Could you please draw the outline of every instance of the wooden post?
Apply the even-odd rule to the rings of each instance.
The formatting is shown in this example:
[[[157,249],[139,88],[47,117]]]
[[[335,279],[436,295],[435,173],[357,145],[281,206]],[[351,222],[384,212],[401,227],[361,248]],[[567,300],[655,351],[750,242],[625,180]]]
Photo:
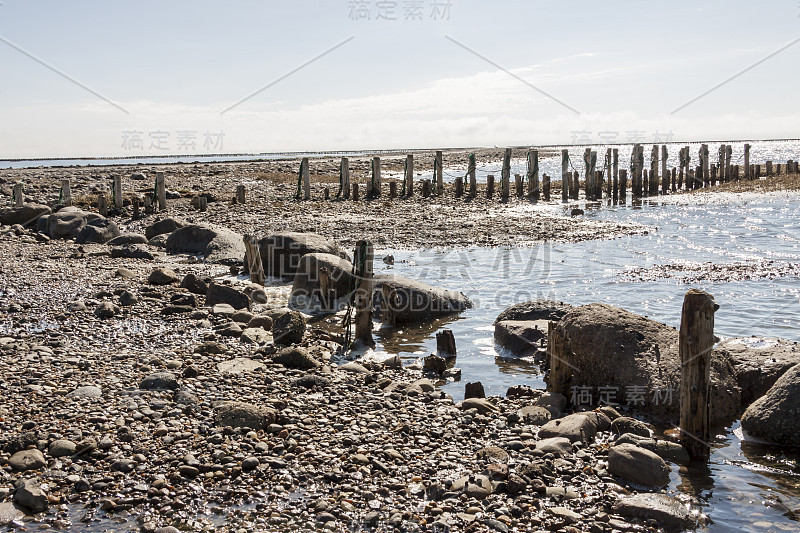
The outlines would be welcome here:
[[[585,198],[588,202],[591,198],[592,185],[594,173],[594,170],[591,165],[591,148],[586,148],[584,152],[584,168],[585,166],[584,175],[584,184]]]
[[[669,193],[670,185],[670,175],[667,168],[668,150],[666,145],[661,145],[661,154],[662,176],[662,194],[666,195]]]
[[[206,196],[198,196],[197,199],[197,206],[199,211],[204,213],[207,209],[208,197]]]
[[[643,169],[643,180],[642,184],[643,196],[648,198],[649,194],[649,186],[648,171],[647,169]]]
[[[246,190],[244,185],[238,185],[236,189],[236,203],[241,204],[245,204],[246,202]]]
[[[712,164],[710,170],[710,185],[712,186],[716,186],[717,178],[717,170],[716,166]]]
[[[436,187],[436,192],[437,196],[442,196],[444,191],[443,178],[443,153],[441,150],[437,150],[435,155],[434,176]]]
[[[309,159],[305,157],[301,159],[301,165],[300,170],[302,186],[302,196],[303,200],[310,200],[311,196],[310,189],[310,178]]]
[[[510,183],[510,165],[512,152],[510,148],[505,148],[501,174],[501,196],[503,202],[507,202],[509,197]]]
[[[328,201],[330,198],[330,191],[329,187],[325,186],[323,192],[324,200]]]
[[[677,171],[676,167],[672,167],[671,176],[671,192],[677,192],[677,182],[676,184]]]
[[[133,220],[136,220],[140,218],[140,210],[139,199],[135,197],[134,196],[131,203],[133,212],[132,217]]]
[[[21,183],[15,183],[13,189],[13,203],[14,207],[22,207],[24,203],[24,199],[23,184]]]
[[[341,185],[342,195],[344,199],[350,198],[350,192],[351,188],[350,181],[349,158],[343,157],[340,164],[341,179],[342,181]]]
[[[423,198],[427,198],[430,197],[431,191],[431,180],[427,179],[425,179],[422,183],[423,187],[422,188],[422,194]]]
[[[103,216],[108,216],[108,205],[106,196],[104,191],[98,195],[98,212]]]
[[[158,211],[166,211],[167,207],[166,198],[166,188],[165,177],[164,172],[156,172],[155,183],[155,197],[157,198],[158,206]]]
[[[597,192],[599,187],[596,168],[597,162],[597,151],[590,151],[590,167],[591,187],[586,189],[590,191],[591,199],[594,200],[598,199],[597,196]]]
[[[624,203],[626,201],[627,179],[627,169],[619,169],[619,195],[620,201]]]
[[[564,149],[562,151],[562,202],[567,202],[571,194],[572,173],[569,170],[569,159],[568,150]]]
[[[469,177],[469,197],[474,199],[477,195],[477,190],[476,167],[475,154],[469,154],[468,161],[468,168],[467,173]]]
[[[718,158],[719,160],[717,168],[718,168],[720,177],[720,182],[723,183],[729,179],[725,175],[725,144],[722,144],[719,149],[718,154]]]
[[[732,168],[733,175],[733,179],[737,182],[740,178],[739,173],[740,169],[739,165],[734,165]]]
[[[121,176],[114,176],[112,184],[112,204],[113,208],[117,210],[121,210],[124,204],[123,200],[122,189]]]
[[[612,178],[614,183],[618,183],[619,169],[619,149],[612,149]]]
[[[744,175],[745,179],[751,179],[752,176],[750,170],[750,152],[751,144],[744,144],[744,166],[745,170]]]
[[[491,174],[487,175],[487,183],[486,196],[488,199],[492,199],[494,191],[495,180],[495,176]]]
[[[731,175],[732,170],[731,165],[732,167],[732,146],[727,144],[725,155],[725,169],[726,181],[731,179],[732,173]]]
[[[527,152],[528,173],[527,177],[528,181],[528,197],[538,200],[540,197],[539,172],[539,161],[538,150],[531,150]],[[562,185],[562,196],[565,200],[563,189]],[[563,178],[563,171],[562,173],[562,180]]]
[[[612,156],[612,149],[608,148],[606,152],[605,163],[604,165],[605,169],[605,173],[607,181],[606,184],[606,197],[611,199],[612,195],[612,187],[614,175],[613,173]]]
[[[411,197],[414,195],[413,172],[414,174],[414,161],[413,154],[408,154],[406,158],[404,173],[406,197]]]
[[[543,177],[543,181],[542,185],[544,198],[545,202],[550,200],[551,185],[550,176],[544,172]]]
[[[680,424],[681,432],[680,441],[693,461],[707,461],[710,454],[709,433],[710,367],[711,353],[715,342],[714,329],[714,313],[719,308],[711,294],[695,289],[687,291],[683,302],[679,338],[679,352],[681,360],[680,403]]]
[[[60,204],[66,206],[72,206],[71,195],[71,187],[69,179],[61,179],[61,191]]]
[[[658,145],[654,145],[652,151],[651,168],[649,186],[649,196],[657,196],[659,191],[659,149]]]
[[[644,157],[643,153],[644,147],[637,143],[634,147],[634,175],[631,177],[632,181],[632,198],[641,198],[643,194],[643,165]]]
[[[449,329],[444,329],[441,331],[436,333],[437,349],[437,355],[446,359],[456,357],[457,353],[456,344],[453,332]]]
[[[580,175],[578,171],[574,171],[572,175],[573,179],[572,196],[574,200],[579,200],[579,189],[580,191],[579,181]]]
[[[265,275],[261,258],[258,240],[253,235],[244,235],[243,239],[245,247],[245,258],[250,276],[250,281],[263,286],[265,282]]]
[[[391,199],[395,199],[397,195],[397,182],[393,180],[389,182],[390,192],[389,190],[390,198]]]
[[[356,289],[354,297],[355,317],[355,341],[369,347],[375,346],[372,336],[372,298],[373,276],[373,245],[368,241],[362,240],[357,242],[354,254],[354,266],[356,282]]]
[[[353,201],[358,201],[359,199],[359,184],[355,181],[352,185],[352,197]]]
[[[146,215],[151,214],[154,212],[152,200],[152,198],[150,195],[146,194],[143,199],[144,209]]]
[[[562,326],[557,322],[550,321],[548,324],[548,332],[547,353],[549,365],[549,376],[547,380],[547,391],[561,394],[570,399],[569,388],[569,383],[571,379],[571,366],[569,362],[569,358],[566,340],[566,334]]]
[[[458,176],[455,181],[455,191],[454,195],[457,199],[463,196],[463,178],[462,176]]]
[[[596,200],[602,200],[602,183],[604,172],[601,170],[597,170],[595,173],[595,191],[594,196]]]
[[[709,166],[710,162],[709,157],[709,150],[707,144],[703,144],[702,147],[703,156],[702,167],[702,183],[707,183],[710,177],[709,174],[710,170]]]
[[[371,180],[369,190],[368,197],[374,197],[376,198],[381,196],[382,183],[381,170],[381,162],[380,157],[374,156],[372,162],[372,172],[373,180]]]
[[[766,177],[772,177],[773,175],[773,165],[772,161],[766,161]]]
[[[524,196],[522,175],[518,174],[515,174],[515,185],[516,195],[520,198]]]

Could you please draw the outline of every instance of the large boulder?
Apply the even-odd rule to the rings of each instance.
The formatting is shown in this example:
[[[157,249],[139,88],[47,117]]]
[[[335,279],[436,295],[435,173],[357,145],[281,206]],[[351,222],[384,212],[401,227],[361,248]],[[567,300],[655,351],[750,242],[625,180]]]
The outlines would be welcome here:
[[[145,228],[145,236],[148,241],[158,235],[171,233],[180,228],[187,226],[189,224],[182,220],[174,218],[166,218],[157,221]]]
[[[301,342],[305,333],[306,327],[305,319],[303,315],[296,311],[290,311],[277,316],[274,320],[272,328],[273,339],[275,344],[288,346],[293,344],[297,344]]]
[[[747,436],[774,444],[788,446],[800,446],[800,365],[795,365],[778,380],[767,393],[748,407],[741,419],[742,428]]]
[[[745,408],[762,396],[776,383],[779,378],[791,368],[800,362],[800,346],[795,342],[773,338],[733,338],[720,342],[714,349],[714,353],[731,360],[742,395],[742,407]]]
[[[564,316],[560,324],[565,332],[567,356],[573,372],[570,387],[586,387],[596,396],[601,391],[614,392],[614,398],[606,398],[627,405],[672,423],[678,422],[680,410],[679,391],[681,368],[678,346],[678,331],[666,325],[606,304],[591,304],[575,308]],[[731,361],[719,353],[712,353],[710,374],[711,380],[711,421],[729,421],[739,413],[741,408],[741,394]]]
[[[212,307],[217,304],[228,304],[236,310],[251,308],[251,302],[248,296],[242,292],[232,287],[215,283],[213,281],[209,284],[206,296],[206,305]]]
[[[608,473],[632,483],[649,488],[662,488],[668,484],[670,469],[663,459],[653,452],[631,444],[621,444],[610,447],[608,457]]]
[[[232,231],[208,225],[189,225],[173,231],[166,240],[166,250],[171,253],[184,253],[203,254],[206,262],[230,265],[237,265],[241,263],[245,250],[242,236]]]
[[[496,319],[495,323],[506,321],[536,321],[540,320],[557,321],[561,320],[567,313],[573,309],[573,306],[562,302],[540,299],[516,304],[501,312]]]
[[[582,441],[586,443],[593,442],[597,432],[597,427],[591,417],[584,413],[575,413],[562,418],[551,420],[541,427],[538,434],[538,439],[565,438],[572,442]]]
[[[76,238],[81,231],[90,221],[103,218],[100,214],[83,211],[74,207],[66,207],[53,214],[48,216],[46,232],[49,237],[53,239],[66,238],[72,239]]]
[[[322,296],[320,282],[323,269],[327,269],[329,281],[328,289],[332,291],[333,298],[337,299],[347,296],[353,288],[354,280],[352,273],[352,264],[348,260],[333,254],[319,253],[308,253],[300,258],[289,301],[292,307],[305,308],[320,306]],[[327,305],[332,306],[334,302],[330,301]]]
[[[460,312],[472,307],[472,302],[463,293],[434,287],[418,281],[403,277],[391,275],[378,275],[374,277],[375,283],[374,306],[377,312],[384,315],[388,313],[392,316],[395,323],[400,324],[417,323]],[[385,290],[390,296],[393,301],[385,302],[383,296]]]
[[[18,224],[30,227],[35,225],[40,217],[51,214],[52,210],[48,206],[34,203],[25,203],[22,207],[14,208],[5,208],[0,211],[0,224],[7,225],[13,225]]]
[[[311,253],[330,254],[349,261],[349,257],[345,251],[340,248],[338,244],[314,233],[281,232],[274,234],[259,241],[259,249],[265,274],[276,278],[291,279],[297,274],[301,258],[305,255]]]
[[[642,493],[628,496],[616,501],[612,508],[613,512],[626,518],[633,518],[641,520],[655,520],[658,525],[668,531],[682,531],[693,528],[695,521],[689,509],[680,501],[673,497],[666,494],[648,493]]]
[[[105,218],[99,218],[94,220],[89,221],[85,227],[77,234],[75,242],[79,244],[93,243],[100,244],[105,243],[121,234],[119,228],[115,222]]]
[[[512,355],[523,357],[533,355],[541,346],[544,341],[546,344],[548,323],[546,320],[519,321],[513,320],[495,322],[494,339],[497,344],[508,351]]]

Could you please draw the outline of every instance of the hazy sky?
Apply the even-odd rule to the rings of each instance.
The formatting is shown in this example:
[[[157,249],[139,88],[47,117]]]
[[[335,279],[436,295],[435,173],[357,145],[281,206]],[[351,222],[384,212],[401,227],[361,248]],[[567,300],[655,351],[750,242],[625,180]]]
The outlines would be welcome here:
[[[797,88],[800,75],[800,0],[650,2],[629,0],[540,2],[536,1],[399,0],[255,1],[88,1],[0,0],[0,158],[198,153],[220,153],[619,142],[638,141],[800,138]],[[682,109],[677,109],[749,67],[753,68]]]

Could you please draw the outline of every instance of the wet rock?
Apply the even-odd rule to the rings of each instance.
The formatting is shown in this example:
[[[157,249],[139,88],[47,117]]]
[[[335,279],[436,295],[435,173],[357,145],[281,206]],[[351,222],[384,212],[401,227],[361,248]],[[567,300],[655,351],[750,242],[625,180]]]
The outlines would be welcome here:
[[[316,368],[319,364],[308,352],[304,347],[289,347],[280,351],[273,356],[273,361],[288,368],[303,369],[309,369]]]
[[[558,419],[552,420],[541,427],[538,434],[540,439],[545,439],[555,437],[562,437],[574,442],[581,441],[589,443],[593,441],[597,431],[596,426],[589,417],[582,413],[577,413]]]
[[[495,324],[504,321],[559,321],[574,307],[562,302],[547,300],[534,300],[532,301],[516,304],[501,312],[495,320]]]
[[[749,337],[751,338],[732,338],[721,342],[714,347],[714,353],[731,360],[741,392],[742,407],[745,408],[762,396],[791,368],[800,362],[800,347],[797,343],[782,339]]]
[[[83,244],[90,243],[103,244],[112,239],[119,236],[121,232],[115,222],[104,218],[99,218],[90,221],[84,226],[75,238],[76,244]]]
[[[214,304],[211,308],[211,314],[221,316],[228,318],[232,317],[236,311],[231,305],[222,303],[223,304]]]
[[[463,293],[437,288],[418,281],[391,274],[383,274],[374,276],[375,284],[375,290],[374,305],[378,313],[383,314],[390,313],[396,324],[403,324],[425,322],[437,317],[451,315],[472,307],[472,303]],[[389,290],[393,298],[393,302],[383,302],[383,295],[384,287]]]
[[[40,486],[38,479],[29,479],[25,480],[21,480],[17,483],[14,495],[14,501],[18,504],[28,509],[33,513],[38,513],[47,510],[49,503],[48,496]]]
[[[689,510],[678,500],[665,494],[643,493],[625,497],[614,503],[612,510],[615,514],[628,518],[634,518],[642,520],[654,520],[668,531],[682,531],[693,527],[695,522]]]
[[[146,245],[136,244],[123,244],[112,248],[110,253],[112,258],[127,258],[134,259],[153,260],[154,256],[147,247]]]
[[[198,302],[196,296],[193,294],[180,293],[178,294],[174,294],[170,299],[171,303],[177,305],[184,306],[188,306],[194,308],[198,307]]]
[[[653,488],[660,488],[666,486],[669,482],[669,468],[661,457],[650,451],[631,444],[622,444],[613,446],[609,449],[608,462],[608,470],[610,474],[641,486]]]
[[[484,398],[486,397],[484,388],[481,382],[473,382],[465,384],[465,392],[464,397],[465,399],[474,398]]]
[[[94,316],[100,319],[107,319],[112,318],[120,313],[120,308],[111,302],[105,301],[107,302],[102,302],[95,308],[94,312]]]
[[[233,322],[229,322],[214,329],[219,336],[226,337],[232,337],[237,338],[241,336],[243,331],[241,327],[237,323]]]
[[[188,225],[172,232],[166,240],[166,250],[171,253],[187,253],[202,254],[207,263],[216,263],[228,265],[237,265],[241,263],[244,256],[244,245],[242,235],[228,230],[209,225]]]
[[[140,382],[139,387],[142,390],[175,390],[179,388],[179,384],[175,375],[167,372],[158,372],[149,375]]]
[[[545,453],[551,453],[555,455],[570,455],[572,452],[572,445],[569,439],[561,437],[555,437],[551,438],[547,438],[537,441],[535,449]]]
[[[161,267],[153,270],[148,277],[148,281],[151,285],[162,286],[178,282],[180,278],[178,276],[173,270],[165,267]]]
[[[0,527],[4,527],[9,526],[12,522],[19,521],[26,516],[24,512],[14,504],[10,502],[0,503]]]
[[[632,444],[656,453],[660,457],[671,462],[683,465],[687,465],[691,462],[687,451],[679,444],[661,439],[646,438],[629,433],[620,436],[614,443],[617,444]]]
[[[563,507],[551,507],[547,509],[548,514],[556,518],[560,519],[569,524],[571,524],[580,521],[582,517],[580,514],[567,508]]]
[[[174,231],[187,225],[186,221],[174,218],[165,218],[150,225],[145,228],[145,236],[148,241],[159,235],[172,233]]]
[[[306,325],[305,320],[302,314],[296,311],[290,311],[279,316],[273,323],[272,332],[275,345],[289,345],[296,344],[301,342],[305,333]]]
[[[318,234],[310,233],[283,232],[274,234],[259,241],[259,249],[265,274],[269,276],[286,279],[293,279],[297,273],[302,257],[310,253],[327,254],[336,256],[349,261],[349,256],[334,242],[326,239]],[[244,256],[243,251],[240,257]]]
[[[208,287],[206,295],[206,306],[212,306],[219,304],[228,304],[236,310],[245,309],[250,309],[251,303],[247,295],[240,291],[231,287],[212,282]]]
[[[204,280],[200,279],[193,273],[189,273],[181,280],[180,287],[186,289],[193,294],[206,296],[208,289],[208,284]]]
[[[248,324],[251,319],[255,316],[247,310],[242,309],[234,313],[231,317],[232,320],[240,324]]]
[[[148,239],[143,235],[135,233],[123,233],[118,236],[111,239],[106,243],[110,246],[135,245],[138,244],[147,245]]]
[[[276,420],[277,412],[273,409],[242,402],[225,402],[216,406],[214,410],[215,412],[216,422],[218,426],[245,427],[258,431],[266,428]]]
[[[509,351],[513,355],[522,357],[532,355],[543,345],[542,342],[546,341],[547,333],[547,321],[502,321],[495,323],[494,337],[497,344]]]
[[[194,311],[194,307],[186,305],[167,305],[161,309],[160,313],[164,316],[169,316],[179,314],[183,314],[190,313]]]
[[[70,456],[74,454],[76,450],[76,443],[65,439],[59,439],[51,442],[48,448],[48,454],[52,457],[56,458],[66,456]]]
[[[320,283],[322,269],[327,270],[329,281],[328,289],[332,291],[333,298],[337,299],[348,296],[355,283],[352,273],[352,264],[348,260],[336,255],[323,253],[308,253],[301,257],[298,264],[289,300],[290,306],[304,309],[320,307],[321,290]],[[328,302],[329,307],[335,302]]]
[[[22,207],[16,208],[6,208],[0,209],[0,224],[9,226],[17,224],[27,227],[35,227],[40,217],[49,215],[53,212],[49,206],[33,203],[24,203]]]
[[[746,436],[785,446],[800,446],[800,365],[795,365],[776,381],[766,394],[749,406],[742,417],[741,424]]]
[[[630,417],[619,417],[611,423],[611,428],[612,433],[618,436],[628,433],[648,438],[651,436],[650,430],[645,423]]]
[[[298,388],[310,389],[311,388],[322,389],[326,388],[331,384],[331,380],[322,376],[314,374],[308,374],[298,378],[293,381],[293,385]]]
[[[8,461],[8,463],[14,471],[21,472],[43,468],[47,465],[47,463],[42,452],[37,449],[28,449],[15,452]]]
[[[371,373],[371,371],[361,364],[353,361],[343,364],[338,367],[338,370],[345,372],[356,374],[366,375]]]

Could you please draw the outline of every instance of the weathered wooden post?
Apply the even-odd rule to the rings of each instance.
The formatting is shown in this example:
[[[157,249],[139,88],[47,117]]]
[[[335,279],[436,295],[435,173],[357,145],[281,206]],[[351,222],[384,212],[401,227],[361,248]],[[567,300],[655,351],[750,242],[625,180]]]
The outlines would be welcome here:
[[[330,190],[328,186],[325,186],[323,190],[323,194],[324,200],[328,201],[330,198]]]
[[[626,202],[627,180],[627,169],[619,169],[619,197],[621,202]]]
[[[732,179],[732,147],[731,145],[726,145],[725,160],[725,170],[726,182]]]
[[[359,199],[359,184],[355,181],[352,185],[352,197],[353,201],[358,201]]]
[[[476,166],[475,155],[471,153],[468,158],[468,168],[467,173],[469,177],[469,197],[474,199],[477,195],[477,187],[476,170]]]
[[[720,182],[723,183],[728,180],[727,179],[724,172],[725,168],[725,144],[722,144],[719,149],[718,154],[718,158],[719,160],[717,168],[719,169],[720,177]]]
[[[594,197],[597,201],[602,199],[602,183],[604,172],[601,170],[596,170],[595,175],[595,188]]]
[[[643,180],[642,184],[643,194],[644,198],[649,196],[649,186],[648,171],[647,169],[643,169]]]
[[[154,212],[153,204],[152,202],[152,198],[149,194],[145,194],[143,199],[144,211],[146,215],[151,214]]]
[[[676,167],[672,167],[671,176],[671,192],[674,192],[673,193],[677,192],[677,182],[676,184],[677,171]]]
[[[434,175],[436,187],[436,192],[437,196],[442,196],[444,191],[443,176],[443,153],[441,150],[437,150],[435,156]]]
[[[121,176],[114,176],[112,184],[112,195],[113,203],[112,201],[113,208],[117,210],[121,210],[124,204],[122,192],[122,187]]]
[[[772,177],[773,175],[773,163],[771,160],[767,160],[769,161],[766,161],[766,177]]]
[[[411,197],[414,195],[413,172],[414,174],[414,159],[413,154],[408,154],[406,158],[404,171],[405,187],[406,197]]]
[[[62,179],[61,181],[60,204],[64,206],[72,206],[71,195],[71,187],[69,179]]]
[[[524,196],[522,175],[518,174],[514,174],[515,180],[515,190],[517,197],[521,197],[520,198]]]
[[[305,157],[301,159],[301,165],[300,170],[302,186],[302,198],[305,200],[310,200],[311,196],[310,189],[310,176],[309,159]]]
[[[590,151],[590,166],[591,188],[587,190],[591,191],[590,195],[592,200],[598,200],[597,192],[599,188],[601,190],[598,177],[597,176],[596,166],[597,164],[597,151]]]
[[[350,179],[349,158],[343,157],[340,163],[340,192],[344,200],[350,198],[350,191],[351,187],[350,183]]]
[[[205,212],[207,209],[208,197],[206,196],[198,196],[197,199],[197,209],[201,212]]]
[[[550,176],[544,172],[543,177],[543,181],[542,186],[544,198],[545,202],[550,200],[551,187],[551,183]]]
[[[157,200],[158,204],[158,211],[166,211],[167,207],[166,198],[166,188],[165,177],[164,172],[156,172],[155,183],[155,196]]]
[[[550,321],[548,324],[548,332],[547,353],[549,365],[549,377],[547,381],[547,391],[561,394],[570,399],[569,386],[572,374],[572,366],[569,361],[569,357],[566,339],[566,334],[562,326],[557,322]]]
[[[572,175],[569,169],[569,161],[568,150],[564,149],[562,151],[562,202],[567,202],[571,194],[571,189]]]
[[[579,192],[580,188],[579,181],[580,175],[578,171],[574,171],[572,174],[572,197],[575,201],[579,199]]]
[[[590,201],[592,194],[592,185],[594,173],[594,170],[591,165],[591,155],[592,151],[591,148],[586,148],[584,152],[583,160],[584,160],[584,177],[585,183],[584,182],[585,197],[586,201]]]
[[[746,143],[744,146],[744,170],[745,168],[744,175],[745,179],[751,179],[752,176],[750,170],[750,151],[751,145]]]
[[[760,164],[756,164],[755,166],[754,164],[754,172],[753,174],[755,179],[760,179],[761,177],[761,166]]]
[[[380,157],[376,156],[372,158],[371,171],[371,178],[367,186],[366,198],[377,198],[381,196],[382,181],[381,172],[381,164]]]
[[[495,176],[491,174],[487,175],[487,183],[486,196],[488,199],[492,199],[494,191],[495,180]]]
[[[389,196],[391,200],[395,199],[397,196],[397,182],[393,180],[389,182],[389,186],[390,190],[389,192]]]
[[[245,247],[245,258],[250,276],[250,281],[263,286],[265,282],[265,275],[261,258],[258,240],[253,235],[244,235],[243,239]]]
[[[107,200],[105,192],[103,192],[98,195],[97,201],[98,199],[98,212],[104,217],[108,215],[108,207]]]
[[[356,286],[354,298],[355,316],[355,341],[369,347],[376,346],[372,337],[372,298],[373,276],[373,245],[368,241],[362,240],[357,242],[354,254],[354,266]]]
[[[501,197],[503,202],[508,202],[510,183],[510,172],[511,152],[511,148],[505,148],[504,153],[501,175]]]
[[[702,165],[702,183],[708,183],[710,175],[709,177],[710,170],[709,166],[710,162],[709,157],[709,150],[707,144],[703,144],[702,147],[703,156]]]
[[[679,338],[679,352],[681,360],[680,403],[680,424],[681,432],[680,441],[693,461],[707,461],[710,455],[709,434],[710,368],[711,353],[715,342],[714,329],[714,313],[719,308],[711,294],[692,288],[686,294],[683,302]]]
[[[446,359],[457,357],[457,352],[455,338],[451,329],[444,329],[436,333],[437,349],[437,355]]]
[[[140,217],[140,209],[139,200],[137,197],[133,197],[131,202],[132,210],[132,219],[137,221]]]
[[[463,178],[462,176],[458,176],[455,180],[455,192],[454,194],[455,198],[459,198],[463,196]]]
[[[24,199],[23,184],[21,183],[15,183],[13,189],[13,203],[14,207],[22,207],[24,203]]]
[[[538,201],[540,197],[539,172],[539,157],[538,150],[531,150],[527,152],[527,164],[528,196]],[[564,195],[564,190],[562,185],[562,197],[566,198]],[[563,171],[562,173],[562,179],[563,177]]]
[[[612,180],[612,193],[611,197],[613,202],[617,204],[619,197],[619,177],[618,172],[614,172]]]
[[[422,183],[422,194],[423,198],[429,198],[431,193],[431,180],[427,179],[425,179]]]
[[[644,147],[637,143],[634,147],[634,174],[631,179],[633,188],[632,193],[633,198],[641,198],[643,194],[643,179]]]
[[[717,176],[717,170],[716,166],[712,164],[710,170],[710,185],[712,186],[716,186]]]
[[[615,148],[612,151],[612,175],[615,182],[618,182],[619,168],[619,150]]]
[[[246,190],[244,185],[237,185],[236,192],[236,203],[239,204],[245,204],[246,202]]]
[[[659,188],[659,149],[658,145],[654,145],[651,154],[651,168],[649,186],[649,196],[658,196]]]
[[[613,181],[614,177],[612,159],[612,149],[608,148],[606,152],[605,161],[604,166],[607,179],[606,186],[606,197],[611,199],[612,193]]]
[[[667,168],[668,150],[666,145],[661,145],[661,154],[662,176],[662,194],[666,195],[669,193],[670,185],[670,175]]]

